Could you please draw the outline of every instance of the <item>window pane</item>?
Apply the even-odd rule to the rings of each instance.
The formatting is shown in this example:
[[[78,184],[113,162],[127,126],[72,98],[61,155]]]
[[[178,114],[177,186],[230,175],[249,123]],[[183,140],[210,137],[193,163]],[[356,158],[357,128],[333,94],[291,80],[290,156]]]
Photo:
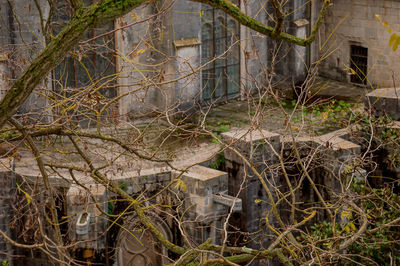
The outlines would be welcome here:
[[[235,43],[239,40],[239,27],[237,22],[232,19],[227,20],[228,17],[224,12],[214,8],[210,9],[210,6],[202,5],[203,12],[202,17],[202,31],[201,36],[202,40],[202,64],[216,57],[222,57],[210,64],[202,71],[203,99],[205,100],[223,98],[239,93],[239,62],[240,54],[239,45]],[[228,48],[231,50],[227,52]]]
[[[214,93],[215,98],[218,98],[225,95],[226,91],[226,81],[225,74],[224,72],[225,68],[216,68],[215,71],[215,95]]]
[[[202,52],[202,64],[204,64],[208,62],[213,58],[212,51],[212,42],[210,41],[206,41],[202,42],[202,48],[201,46]],[[206,68],[210,68],[214,65],[212,63],[208,65],[207,64]]]
[[[212,93],[214,89],[214,81],[213,70],[203,70],[202,73],[202,85],[203,87],[202,96],[204,100],[207,100],[212,98]]]
[[[77,81],[77,87],[82,87],[91,85],[96,79],[95,73],[94,62],[94,58],[93,54],[88,56],[84,56],[80,61],[76,60],[75,65],[76,63]]]
[[[224,38],[220,38],[215,40],[215,56],[220,56],[225,53],[226,49],[226,39]],[[225,66],[226,62],[225,56],[221,59],[217,59],[215,62],[215,67],[218,67]]]
[[[117,96],[116,89],[115,91],[114,86],[116,83],[116,76],[114,75],[115,71],[114,58],[111,54],[97,54],[96,57],[96,69],[97,74],[96,78],[99,80],[97,84],[99,85],[97,86],[104,85],[102,89],[100,90],[101,94],[108,98],[112,98],[116,96]]]
[[[232,19],[230,19],[228,20],[227,31],[227,36],[231,37],[233,34],[235,40],[239,39],[238,37],[239,29],[239,25],[237,21]]]
[[[228,86],[227,91],[228,96],[237,94],[239,91],[239,65],[234,65],[232,66],[228,66],[227,69],[228,76],[227,85]]]
[[[240,53],[239,48],[239,44],[236,44],[231,47],[230,52],[228,55],[227,59],[227,63],[228,65],[239,64]]]

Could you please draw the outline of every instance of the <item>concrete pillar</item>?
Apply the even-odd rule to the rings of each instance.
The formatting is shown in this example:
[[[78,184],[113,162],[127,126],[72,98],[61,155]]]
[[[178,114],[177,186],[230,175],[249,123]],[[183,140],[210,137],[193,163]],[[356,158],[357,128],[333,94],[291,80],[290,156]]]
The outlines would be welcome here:
[[[226,149],[224,153],[226,161],[226,165],[229,176],[228,186],[229,186],[228,194],[235,197],[239,192],[239,197],[243,203],[243,210],[237,219],[231,222],[238,223],[242,232],[253,233],[258,232],[260,229],[265,230],[267,226],[263,226],[263,221],[271,207],[266,192],[257,176],[244,161],[241,157],[231,150]],[[226,143],[231,145],[250,162],[253,167],[261,174],[264,180],[268,180],[271,184],[278,185],[279,180],[275,174],[268,170],[269,166],[277,162],[277,158],[271,149],[274,149],[279,152],[280,145],[280,135],[263,130],[238,129],[234,131],[223,133],[222,136]],[[262,237],[245,245],[251,247],[258,248],[262,245],[267,245],[270,241],[269,237],[262,236]],[[270,218],[270,223],[274,224],[274,220]],[[252,238],[257,237],[253,234]]]
[[[184,227],[190,240],[199,245],[211,237],[213,243],[220,243],[223,237],[222,226],[226,215],[230,208],[229,203],[225,204],[221,201],[224,197],[219,195],[228,189],[228,173],[201,166],[196,165],[183,174],[181,178],[183,182],[185,189],[183,189],[184,207],[181,208],[185,213]],[[175,179],[182,173],[173,170],[172,175]],[[240,208],[240,199],[235,202],[231,200],[231,203]]]

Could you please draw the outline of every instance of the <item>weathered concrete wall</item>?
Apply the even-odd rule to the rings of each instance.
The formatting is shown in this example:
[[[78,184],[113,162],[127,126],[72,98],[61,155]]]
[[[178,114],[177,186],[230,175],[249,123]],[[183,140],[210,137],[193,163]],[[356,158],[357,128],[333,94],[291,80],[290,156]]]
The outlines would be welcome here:
[[[186,111],[195,109],[192,107],[196,107],[196,103],[200,100],[200,96],[201,81],[199,75],[199,71],[196,73],[192,73],[200,67],[200,45],[190,45],[192,46],[176,47],[176,76],[179,80],[175,84],[174,98],[174,102],[182,109]],[[185,75],[187,77],[182,79]]]
[[[366,95],[365,100],[365,107],[369,109],[370,105],[372,108],[372,113],[376,116],[386,116],[396,120],[400,120],[400,101],[399,97],[400,93],[400,88],[381,88],[383,89],[378,89],[371,92]]]
[[[10,40],[11,35],[9,29],[9,24],[10,16],[9,5],[5,4],[7,2],[5,1],[0,2],[2,3],[0,10],[0,45],[1,53],[5,52],[7,49],[9,44],[11,43]]]
[[[0,172],[0,226],[0,230],[8,235],[9,237],[14,238],[11,232],[10,225],[11,220],[13,215],[13,210],[11,206],[13,203],[14,198],[15,200],[16,187],[15,182],[16,184],[15,175],[10,171]],[[7,259],[10,263],[14,252],[15,248],[7,241],[1,237],[0,240],[0,250],[2,251],[0,254],[0,263]],[[13,265],[12,263],[9,265]]]
[[[165,112],[168,108],[189,110],[199,102],[202,84],[200,78],[201,71],[195,71],[201,65],[201,45],[199,41],[188,45],[180,46],[175,45],[175,41],[184,41],[192,39],[201,40],[201,4],[188,1],[180,0],[175,3],[168,9],[171,1],[161,1],[137,8],[125,16],[116,20],[114,28],[124,28],[115,32],[117,53],[116,60],[116,66],[118,89],[119,95],[126,95],[119,100],[119,116],[124,118],[140,116],[154,112]],[[26,1],[20,0],[11,0],[13,10],[6,3],[1,10],[2,20],[0,24],[1,30],[0,37],[3,50],[9,44],[12,49],[6,48],[13,63],[6,66],[11,69],[12,77],[16,78],[23,68],[44,47],[43,37],[40,31],[40,17],[33,0]],[[242,92],[253,90],[261,87],[266,81],[270,67],[268,63],[273,46],[270,39],[240,25],[241,50],[240,55],[240,88]],[[276,72],[289,81],[301,79],[305,73],[304,63],[307,53],[306,48],[289,46],[285,44],[281,51],[284,58],[278,66]],[[290,33],[304,37],[307,31],[307,26],[296,27],[293,21],[306,17],[306,7],[302,7],[304,0],[296,0],[287,4],[288,10],[297,10],[289,18],[290,22],[285,27]],[[242,10],[251,16],[266,24],[270,23],[262,3],[253,1],[240,3]],[[21,108],[21,113],[39,109],[46,105],[45,100],[33,94]],[[196,72],[192,76],[182,79],[177,82],[163,83],[164,81],[177,79],[192,72]],[[48,11],[47,1],[41,0],[42,12],[46,17]],[[143,19],[147,19],[158,12],[162,13],[143,22],[137,23]],[[50,83],[46,86],[39,87],[51,87]],[[253,80],[259,81],[257,85]]]
[[[302,0],[295,0],[293,3],[293,10],[295,11],[293,14],[293,32],[297,37],[304,38],[308,37],[310,30],[311,23],[310,5],[308,1]],[[288,60],[294,61],[294,71],[292,74],[294,82],[302,82],[308,73],[309,63],[309,48],[295,45],[293,48],[291,58]]]
[[[126,28],[116,32],[116,48],[120,51],[120,55],[116,58],[117,62],[117,67],[116,71],[121,74],[118,75],[119,95],[128,94],[119,100],[119,115],[125,118],[129,112],[145,113],[150,111],[156,106],[151,106],[150,102],[154,101],[154,92],[143,89],[140,82],[151,70],[150,65],[155,62],[151,58],[152,49],[149,46],[149,33],[151,24],[149,20]],[[147,5],[139,8],[121,18],[117,19],[115,23],[116,27],[124,27],[131,23],[145,19],[153,13],[153,9],[151,5]]]
[[[254,81],[254,79],[261,84],[265,84],[267,78],[266,74],[268,71],[268,48],[267,37],[260,34],[240,24],[240,39],[242,40],[241,49],[241,59],[240,75],[242,88],[242,92],[257,90],[257,85]],[[259,1],[251,0],[249,1],[241,1],[241,10],[249,16],[254,18],[264,24],[268,24],[268,16],[263,9],[264,3]]]
[[[190,77],[177,82],[165,83],[164,81],[173,80],[188,74],[198,67],[200,63],[200,54],[199,43],[178,47],[174,45],[174,40],[200,39],[200,4],[186,1],[178,1],[166,12],[162,10],[172,3],[170,1],[161,2],[138,8],[116,21],[117,28],[132,23],[133,16],[139,21],[159,12],[162,14],[143,23],[126,28],[116,33],[117,43],[117,48],[124,56],[117,58],[117,72],[122,72],[118,79],[120,94],[133,92],[120,100],[120,115],[124,117],[129,114],[136,116],[152,112],[166,111],[169,107],[176,108],[182,105],[187,109],[197,99],[200,89],[199,72]]]
[[[71,186],[68,191],[67,196],[67,215],[71,217],[68,221],[69,224],[68,229],[69,239],[74,242],[78,242],[77,247],[85,249],[90,249],[99,250],[107,248],[106,238],[106,234],[103,233],[107,231],[108,222],[104,216],[104,214],[100,212],[99,207],[103,212],[107,213],[108,209],[108,204],[107,191],[105,187],[101,185],[96,185],[92,184],[87,186],[92,195],[96,200],[96,204],[86,190],[78,186]],[[96,241],[90,241],[94,239]]]
[[[183,226],[188,234],[187,238],[197,244],[201,244],[208,239],[212,239],[212,243],[219,244],[223,241],[223,225],[230,206],[225,206],[217,203],[214,199],[215,195],[228,190],[228,177],[227,173],[202,166],[194,166],[187,172],[182,175],[181,179],[184,183],[186,188],[182,193],[183,207],[180,211],[185,212],[185,216],[182,218]],[[176,178],[180,176],[182,172],[172,171],[172,178]]]
[[[33,60],[44,47],[44,38],[41,32],[40,19],[39,12],[33,0],[12,0],[8,1],[2,1],[0,16],[0,53],[8,57],[7,64],[2,64],[0,71],[0,78],[7,79],[0,82],[2,85],[7,84],[11,84],[28,65],[29,67],[29,62]],[[39,112],[46,105],[46,101],[44,97],[40,96],[37,89],[19,109],[19,113],[34,112]],[[47,17],[49,10],[48,2],[44,0],[38,0],[44,18]],[[42,84],[39,88],[44,87]]]
[[[242,201],[243,207],[243,211],[232,217],[232,223],[240,228],[241,231],[251,234],[262,231],[267,228],[261,223],[271,209],[270,200],[265,189],[256,175],[251,168],[246,165],[243,159],[230,149],[224,151],[226,162],[226,167],[229,174],[228,191],[229,195],[236,197],[237,195]],[[221,134],[225,140],[233,145],[252,165],[267,183],[279,186],[279,181],[278,176],[273,174],[269,168],[272,164],[277,163],[277,158],[271,149],[279,150],[280,146],[280,135],[262,130],[249,131],[248,129],[241,129],[239,130]],[[255,240],[245,245],[255,248],[265,247],[273,241],[270,237],[257,234],[250,237]],[[277,220],[270,217],[270,224],[274,226]],[[271,236],[271,231],[266,234]],[[269,188],[272,192],[272,188],[268,185]]]
[[[375,15],[380,15],[383,21],[387,21],[391,27],[396,32],[399,28],[400,2],[387,0],[378,1],[374,0],[336,0],[329,10],[325,20],[324,26],[321,30],[321,45],[328,41],[319,52],[320,57],[324,57],[329,51],[333,51],[332,55],[325,59],[320,68],[320,74],[335,79],[343,81],[350,81],[350,72],[345,68],[350,66],[350,45],[354,44],[368,48],[368,78],[370,82],[378,87],[393,87],[392,71],[397,84],[400,80],[398,73],[400,67],[399,52],[393,52],[388,44],[390,34],[386,31],[384,26],[376,19]]]
[[[173,5],[172,9],[159,18],[127,28],[117,34],[117,47],[130,61],[118,58],[118,72],[123,71],[119,76],[120,94],[139,89],[141,91],[134,92],[120,100],[120,115],[125,116],[130,112],[133,116],[154,111],[164,111],[167,107],[187,110],[197,105],[201,97],[201,82],[200,77],[201,71],[195,71],[201,64],[201,43],[194,40],[201,40],[201,4],[180,0]],[[244,26],[240,26],[240,37],[241,41],[240,54],[240,88],[242,93],[259,89],[266,83],[271,66],[271,56],[278,42],[273,42],[267,37],[253,31]],[[306,74],[308,52],[307,48],[284,44],[279,48],[279,63],[275,67],[275,72],[288,84],[303,80]],[[309,17],[308,5],[305,4],[305,0],[295,0],[286,4],[287,12],[296,11],[288,17],[288,22],[285,29],[289,32],[300,37],[305,37],[308,32],[309,23],[299,24],[295,22]],[[271,23],[265,10],[264,4],[257,1],[241,2],[241,9],[247,14],[265,24]],[[157,4],[153,7],[149,6],[137,9],[121,19],[117,20],[117,26],[123,26],[129,24],[133,16],[137,16],[139,20],[158,11]],[[174,82],[159,86],[150,86],[140,89],[141,85],[131,85],[147,77],[155,82],[162,82],[167,80],[178,79],[192,72],[196,72],[189,77]],[[157,65],[157,67],[152,67],[148,65]]]
[[[10,85],[11,81],[11,74],[8,65],[8,53],[4,52],[5,53],[0,53],[0,99],[2,99],[6,93]]]
[[[176,106],[183,110],[189,110],[197,105],[196,104],[200,99],[201,86],[200,71],[195,71],[201,65],[201,51],[200,47],[201,33],[201,20],[200,13],[202,4],[184,0],[179,0],[174,5],[172,11],[173,28],[172,29],[171,39],[174,43],[175,66],[175,78],[180,78],[191,73],[194,73],[187,78],[181,79],[174,85],[172,100]]]

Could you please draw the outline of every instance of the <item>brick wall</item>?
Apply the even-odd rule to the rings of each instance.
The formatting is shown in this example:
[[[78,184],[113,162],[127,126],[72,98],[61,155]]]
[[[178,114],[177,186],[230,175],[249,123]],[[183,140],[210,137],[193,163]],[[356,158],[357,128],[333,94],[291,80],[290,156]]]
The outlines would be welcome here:
[[[314,46],[319,52],[320,58],[323,57],[333,51],[333,52],[328,58],[324,60],[320,69],[320,74],[332,78],[343,81],[350,81],[350,73],[344,69],[350,65],[350,46],[353,44],[368,48],[368,78],[370,82],[378,87],[393,87],[392,74],[392,70],[397,84],[400,80],[398,73],[400,70],[400,51],[393,52],[388,44],[390,35],[382,24],[375,17],[376,14],[380,15],[383,20],[388,22],[395,32],[400,32],[400,1],[380,0],[335,0],[329,10],[323,26],[321,29],[321,39],[318,46]]]

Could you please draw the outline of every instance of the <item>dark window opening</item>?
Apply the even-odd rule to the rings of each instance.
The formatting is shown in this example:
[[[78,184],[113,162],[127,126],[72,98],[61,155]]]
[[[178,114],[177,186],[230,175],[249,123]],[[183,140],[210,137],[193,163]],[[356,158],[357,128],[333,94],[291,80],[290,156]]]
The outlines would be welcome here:
[[[350,56],[350,66],[352,70],[351,73],[351,82],[354,83],[361,84],[365,84],[367,83],[368,61],[368,48],[366,48],[359,46],[355,45],[351,45]]]
[[[93,114],[101,109],[107,101],[117,95],[116,86],[115,42],[113,33],[106,34],[114,30],[114,23],[111,21],[88,31],[83,39],[65,58],[53,71],[53,86],[59,100],[70,100],[79,103],[79,110],[72,111],[74,121],[79,122],[83,125],[90,125],[93,118]],[[56,10],[52,23],[53,36],[60,32],[65,25],[69,22],[73,12],[71,7],[68,1],[55,0]],[[96,1],[93,0],[84,0],[86,6]],[[110,112],[104,112],[103,116],[110,116]],[[113,113],[116,109],[115,106],[111,106]]]
[[[234,97],[238,94],[240,88],[239,83],[240,68],[239,61],[240,54],[239,45],[239,23],[222,11],[211,7],[207,5],[202,5],[202,28],[201,32],[202,50],[202,65],[207,64],[202,71],[202,99],[207,102],[213,100],[222,100]]]

